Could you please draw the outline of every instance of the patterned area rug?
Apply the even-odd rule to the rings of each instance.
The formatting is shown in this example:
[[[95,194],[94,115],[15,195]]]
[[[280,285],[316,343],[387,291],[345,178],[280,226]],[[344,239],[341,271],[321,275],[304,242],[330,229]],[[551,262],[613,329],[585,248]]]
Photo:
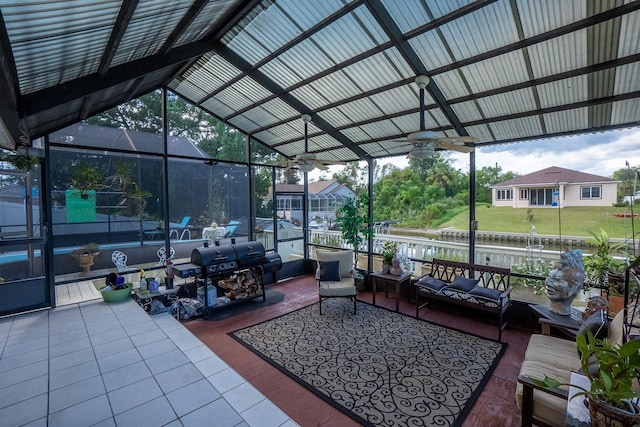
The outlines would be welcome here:
[[[460,426],[506,349],[506,345],[367,304],[358,302],[356,315],[352,315],[353,303],[346,300],[332,299],[323,302],[323,316],[320,315],[317,303],[268,321],[230,333],[238,341],[331,404],[364,425],[389,426]]]

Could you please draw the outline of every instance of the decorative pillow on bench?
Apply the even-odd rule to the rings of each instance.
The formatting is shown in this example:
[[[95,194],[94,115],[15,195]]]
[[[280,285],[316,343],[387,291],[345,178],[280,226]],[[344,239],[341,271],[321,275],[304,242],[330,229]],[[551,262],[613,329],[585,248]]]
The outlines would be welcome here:
[[[480,296],[497,301],[501,295],[501,291],[494,289],[480,286],[476,286],[468,293],[473,295]]]
[[[471,279],[460,276],[455,276],[454,280],[448,285],[450,289],[458,290],[464,292],[468,292],[472,290],[480,280],[476,279]]]
[[[443,282],[443,281],[430,276],[426,276],[417,281],[417,285],[428,288],[436,292],[438,292],[443,288],[447,286],[447,283]]]

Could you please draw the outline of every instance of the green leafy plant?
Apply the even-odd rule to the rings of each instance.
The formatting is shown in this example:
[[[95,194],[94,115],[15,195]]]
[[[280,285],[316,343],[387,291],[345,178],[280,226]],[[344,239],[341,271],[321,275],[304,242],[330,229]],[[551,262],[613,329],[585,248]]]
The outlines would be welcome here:
[[[593,334],[587,328],[587,335],[579,334],[576,341],[581,355],[581,362],[582,372],[590,381],[590,389],[583,389],[576,395],[584,395],[591,399],[635,414],[638,408],[631,408],[629,400],[640,396],[633,388],[633,382],[640,373],[640,340],[632,340],[620,345],[614,343],[607,338],[603,339],[594,338]],[[539,387],[554,388],[569,384],[562,383],[545,375],[544,380],[532,379]]]
[[[373,237],[373,228],[368,215],[368,206],[369,200],[367,195],[364,194],[356,199],[350,199],[341,207],[337,210],[337,220],[341,221],[341,228],[343,240],[352,246],[354,251],[354,266],[357,265],[359,247],[365,240]]]
[[[71,180],[71,186],[76,190],[80,191],[81,194],[85,194],[91,190],[101,190],[104,186],[105,177],[102,172],[96,167],[88,163],[82,163],[74,169]]]
[[[398,244],[397,242],[385,241],[382,249],[381,254],[383,258],[383,263],[388,265],[392,264],[393,257],[397,254]]]
[[[625,248],[624,244],[612,244],[607,233],[603,228],[598,232],[588,231],[593,238],[588,241],[596,246],[596,251],[591,255],[585,257],[583,261],[588,282],[602,286],[608,286],[610,282],[609,277],[610,273],[620,275],[624,270],[625,266],[623,262],[614,258],[615,254],[622,254]],[[612,293],[619,293],[619,289],[614,287],[608,290]],[[612,285],[619,283],[619,280],[613,280]]]

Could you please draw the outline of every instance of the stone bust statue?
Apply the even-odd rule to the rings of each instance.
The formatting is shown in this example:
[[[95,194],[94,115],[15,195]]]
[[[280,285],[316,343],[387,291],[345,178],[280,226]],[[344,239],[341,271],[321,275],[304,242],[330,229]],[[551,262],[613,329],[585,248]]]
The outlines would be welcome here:
[[[584,267],[582,260],[582,250],[577,249],[575,250],[568,250],[563,253],[558,261],[550,272],[545,282],[546,288],[546,294],[550,301],[549,308],[552,312],[563,315],[569,315],[571,312],[571,305],[573,301],[582,288],[585,276]]]

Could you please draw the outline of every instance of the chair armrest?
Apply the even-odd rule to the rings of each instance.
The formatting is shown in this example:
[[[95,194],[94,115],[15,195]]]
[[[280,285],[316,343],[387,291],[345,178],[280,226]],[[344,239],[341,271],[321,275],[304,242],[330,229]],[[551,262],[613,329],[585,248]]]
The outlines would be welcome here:
[[[521,414],[521,427],[531,427],[533,424],[533,407],[534,403],[533,398],[534,389],[563,399],[568,400],[568,391],[561,389],[553,389],[537,386],[528,376],[522,375],[518,375],[518,381],[523,387]]]
[[[531,378],[525,375],[518,375],[518,382],[522,384],[524,388],[529,388],[541,391],[549,394],[563,399],[568,400],[568,390],[559,388],[552,388],[544,387],[540,386],[533,382]]]
[[[500,294],[499,299],[510,298],[510,294],[513,288],[514,287],[510,286]]]

